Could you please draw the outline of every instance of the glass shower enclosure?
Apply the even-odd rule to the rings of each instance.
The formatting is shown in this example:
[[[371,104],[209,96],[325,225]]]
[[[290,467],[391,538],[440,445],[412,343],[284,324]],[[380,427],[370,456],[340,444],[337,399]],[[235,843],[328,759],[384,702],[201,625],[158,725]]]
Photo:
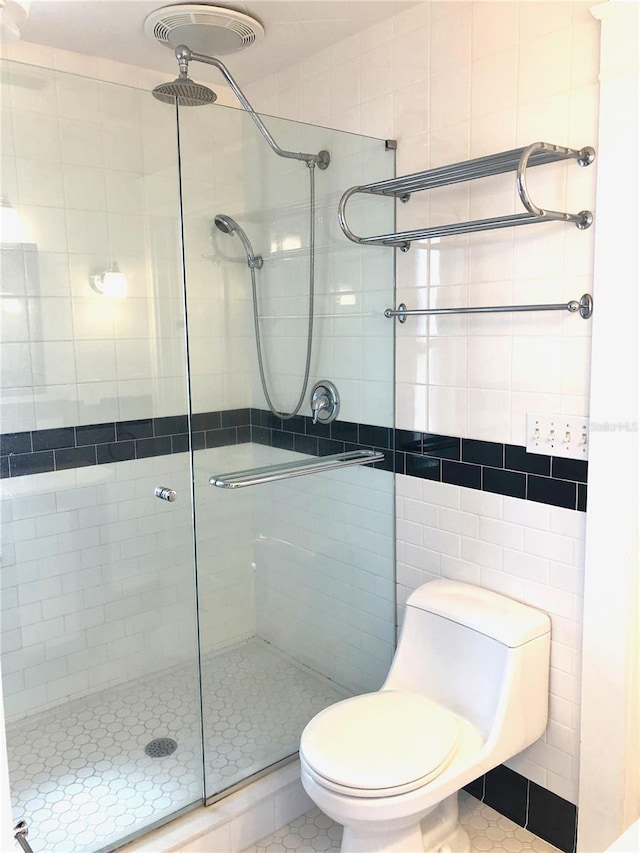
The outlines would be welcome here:
[[[381,313],[393,300],[392,250],[360,248],[344,239],[337,225],[337,202],[346,186],[393,175],[395,160],[382,141],[271,118],[264,121],[284,149],[331,152],[331,166],[317,173],[314,322],[309,387],[299,414],[287,420],[269,410],[260,380],[254,332],[259,323],[267,386],[279,413],[292,411],[303,379],[309,303],[309,175],[304,163],[276,158],[244,111],[218,106],[176,110],[135,89],[3,60],[2,67],[1,511],[2,529],[0,660],[14,819],[27,821],[32,849],[79,853],[110,850],[204,801],[211,802],[296,754],[300,732],[311,716],[330,703],[380,686],[393,653],[395,625],[393,539],[393,327]],[[382,462],[236,489],[215,488],[210,477],[363,449],[381,451]],[[254,317],[250,271],[241,241],[213,226],[216,214],[231,217],[241,226],[264,263],[256,272],[258,320]],[[338,419],[314,423],[309,403],[311,387],[329,379],[340,391]],[[356,211],[363,228],[393,230],[388,207],[375,200]]]

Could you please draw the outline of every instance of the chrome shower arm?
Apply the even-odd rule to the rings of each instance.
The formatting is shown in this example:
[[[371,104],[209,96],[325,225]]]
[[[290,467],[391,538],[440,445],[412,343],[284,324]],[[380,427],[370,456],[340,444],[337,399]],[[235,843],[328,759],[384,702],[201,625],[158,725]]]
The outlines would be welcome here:
[[[176,47],[175,55],[181,68],[183,63],[193,60],[216,67],[222,74],[244,109],[253,120],[261,134],[275,153],[280,157],[300,160],[317,166],[321,169],[326,169],[330,161],[330,156],[328,152],[323,150],[316,154],[309,154],[301,152],[294,152],[283,149],[278,145],[262,121],[249,102],[229,71],[223,63],[216,58],[194,52],[184,45]]]

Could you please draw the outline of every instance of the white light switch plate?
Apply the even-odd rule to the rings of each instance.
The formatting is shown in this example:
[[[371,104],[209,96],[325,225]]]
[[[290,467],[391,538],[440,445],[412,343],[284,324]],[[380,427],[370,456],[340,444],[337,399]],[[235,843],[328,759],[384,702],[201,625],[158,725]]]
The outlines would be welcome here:
[[[589,426],[589,417],[527,413],[527,439],[526,448],[528,452],[575,459],[588,459]]]

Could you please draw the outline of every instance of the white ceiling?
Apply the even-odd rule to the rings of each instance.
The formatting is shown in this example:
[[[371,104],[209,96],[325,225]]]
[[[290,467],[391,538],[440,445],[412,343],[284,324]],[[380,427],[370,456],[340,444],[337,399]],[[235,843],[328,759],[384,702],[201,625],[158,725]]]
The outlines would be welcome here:
[[[230,7],[257,18],[265,28],[265,39],[244,52],[230,55],[224,61],[239,81],[246,84],[278,71],[338,41],[392,16],[415,4],[418,0],[252,0],[248,2],[230,3],[222,0],[214,5]],[[22,40],[166,72],[172,76],[176,70],[171,50],[146,37],[143,30],[145,17],[157,8],[174,4],[156,0],[32,0],[28,19],[20,27]]]

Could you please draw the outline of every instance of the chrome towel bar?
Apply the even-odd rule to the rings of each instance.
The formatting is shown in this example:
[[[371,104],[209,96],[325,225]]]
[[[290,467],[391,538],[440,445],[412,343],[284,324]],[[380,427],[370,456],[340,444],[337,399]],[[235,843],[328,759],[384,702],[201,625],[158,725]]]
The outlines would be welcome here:
[[[583,294],[579,301],[573,299],[567,303],[520,305],[506,306],[471,307],[428,309],[408,309],[404,303],[399,304],[397,309],[388,308],[384,312],[384,316],[388,318],[397,318],[400,323],[405,323],[408,316],[441,315],[467,313],[472,314],[563,310],[573,313],[579,313],[584,320],[592,316],[593,308],[593,300],[590,294]]]
[[[298,460],[292,462],[221,474],[212,475],[209,480],[210,484],[220,488],[233,489],[240,488],[302,476],[358,465],[370,464],[384,460],[384,453],[367,449],[348,452],[309,459]]]

